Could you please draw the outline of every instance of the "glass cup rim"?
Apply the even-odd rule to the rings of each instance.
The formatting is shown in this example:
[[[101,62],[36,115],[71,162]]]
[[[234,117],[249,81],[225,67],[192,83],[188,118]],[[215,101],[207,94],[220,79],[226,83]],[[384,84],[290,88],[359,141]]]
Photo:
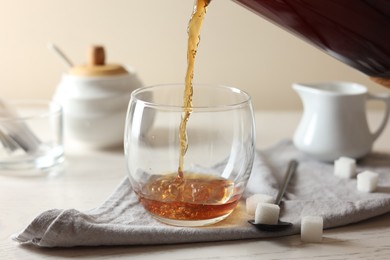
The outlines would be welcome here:
[[[214,105],[214,104],[200,106],[198,105],[193,105],[191,109],[202,110],[210,110],[208,109],[217,110],[227,110],[236,109],[240,107],[246,106],[251,103],[251,96],[246,92],[238,88],[220,84],[215,84],[193,83],[194,87],[206,87],[210,88],[211,87],[215,89],[217,88],[222,89],[228,90],[243,97],[243,99],[237,102],[233,102],[221,105],[221,104]],[[144,93],[152,89],[166,87],[170,86],[175,87],[182,86],[184,94],[184,83],[169,83],[165,84],[159,84],[142,87],[135,90],[131,93],[131,97],[132,101],[143,103],[143,105],[147,107],[158,108],[166,108],[184,110],[184,105],[176,105],[152,102],[144,100],[138,97],[139,94]],[[197,94],[195,92],[194,96]]]
[[[19,107],[38,106],[44,107],[46,108],[52,105],[54,105],[54,110],[48,109],[35,114],[26,116],[21,116],[19,115],[15,117],[4,117],[0,116],[0,122],[19,121],[25,121],[37,118],[42,118],[47,117],[51,115],[61,114],[62,112],[62,106],[58,103],[52,100],[38,99],[11,99],[6,102],[13,106]]]

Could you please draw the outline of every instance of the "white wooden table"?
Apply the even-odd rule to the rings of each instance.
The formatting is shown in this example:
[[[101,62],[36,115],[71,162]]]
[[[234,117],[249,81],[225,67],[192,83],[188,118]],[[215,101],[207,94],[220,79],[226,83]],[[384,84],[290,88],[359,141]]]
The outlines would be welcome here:
[[[324,231],[324,238],[322,243],[315,244],[301,243],[299,235],[278,238],[207,243],[184,244],[178,245],[102,247],[62,249],[64,248],[47,249],[30,246],[21,246],[11,240],[10,236],[25,227],[35,216],[43,211],[53,208],[73,208],[84,210],[98,206],[115,188],[126,175],[124,162],[123,153],[120,149],[109,151],[67,151],[64,175],[54,177],[29,177],[0,175],[0,259],[53,259],[60,258],[93,259],[128,259],[132,257],[136,259],[241,259],[390,259],[390,214],[383,215],[360,223]],[[264,148],[273,144],[284,138],[291,138],[300,118],[300,112],[273,112],[256,112],[257,132],[257,148]],[[390,124],[375,145],[373,150],[390,153]],[[374,125],[381,120],[381,113],[370,113],[370,120]]]

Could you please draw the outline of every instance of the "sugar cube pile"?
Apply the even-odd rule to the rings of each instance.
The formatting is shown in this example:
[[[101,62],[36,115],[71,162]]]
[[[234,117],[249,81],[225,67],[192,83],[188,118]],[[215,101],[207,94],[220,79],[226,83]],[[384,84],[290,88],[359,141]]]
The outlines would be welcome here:
[[[356,175],[356,160],[351,158],[345,157],[340,157],[339,159],[335,160],[334,165],[334,175],[335,175],[341,178],[354,178]]]
[[[251,196],[246,199],[246,209],[247,213],[251,215],[255,215],[257,204],[262,203],[273,203],[273,199],[271,196],[264,194],[262,194],[258,193],[260,194],[255,194]]]
[[[279,219],[280,207],[277,205],[270,203],[258,203],[256,208],[255,215],[255,224],[260,224],[258,223],[265,224],[277,224]]]
[[[303,216],[301,220],[301,240],[304,242],[315,243],[320,242],[322,241],[323,229],[323,218],[320,216]]]
[[[370,171],[365,171],[357,175],[357,188],[359,191],[366,192],[372,192],[376,190],[378,179],[378,173]]]

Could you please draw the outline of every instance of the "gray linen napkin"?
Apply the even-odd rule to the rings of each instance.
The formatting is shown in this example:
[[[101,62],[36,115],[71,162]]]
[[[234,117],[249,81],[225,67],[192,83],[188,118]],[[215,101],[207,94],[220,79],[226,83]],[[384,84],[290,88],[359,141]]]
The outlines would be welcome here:
[[[63,210],[55,209],[44,212],[35,218],[29,226],[22,232],[12,238],[23,244],[32,244],[43,247],[58,247],[116,245],[164,244],[231,240],[269,237],[296,234],[300,232],[300,221],[302,216],[311,215],[318,215],[324,217],[324,228],[330,228],[356,222],[390,212],[390,154],[373,154],[358,162],[357,168],[358,172],[369,169],[379,173],[379,185],[377,191],[373,193],[365,193],[357,191],[356,179],[341,179],[333,175],[333,165],[315,161],[298,152],[290,141],[283,141],[269,149],[257,152],[251,177],[242,200],[234,212],[225,220],[214,225],[194,228],[169,226],[161,223],[152,218],[140,205],[126,178],[106,201],[99,207],[89,211],[81,212],[74,209]],[[278,181],[282,178],[289,160],[293,158],[300,162],[297,172],[292,178],[284,201],[281,206],[281,219],[295,224],[291,229],[281,232],[271,233],[258,230],[247,222],[251,217],[246,214],[244,199],[254,193],[262,193],[276,196]]]

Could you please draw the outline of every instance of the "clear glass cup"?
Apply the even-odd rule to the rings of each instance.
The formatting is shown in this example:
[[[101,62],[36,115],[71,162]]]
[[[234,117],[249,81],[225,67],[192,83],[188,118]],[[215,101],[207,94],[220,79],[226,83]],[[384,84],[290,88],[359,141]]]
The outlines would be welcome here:
[[[134,190],[144,208],[156,218],[164,223],[180,226],[200,226],[215,223],[227,217],[235,208],[245,188],[250,175],[253,163],[255,147],[255,129],[253,111],[250,95],[236,88],[211,85],[194,85],[193,106],[187,125],[188,148],[184,157],[183,170],[183,178],[178,177],[178,171],[180,152],[180,143],[179,132],[183,107],[184,86],[180,83],[170,85],[159,85],[141,88],[132,92],[127,113],[124,145],[129,179]]]
[[[33,100],[19,100],[5,103],[3,100],[0,105],[0,173],[23,174],[51,173],[55,166],[59,165],[64,161],[63,134],[62,109],[60,105],[54,102]]]

